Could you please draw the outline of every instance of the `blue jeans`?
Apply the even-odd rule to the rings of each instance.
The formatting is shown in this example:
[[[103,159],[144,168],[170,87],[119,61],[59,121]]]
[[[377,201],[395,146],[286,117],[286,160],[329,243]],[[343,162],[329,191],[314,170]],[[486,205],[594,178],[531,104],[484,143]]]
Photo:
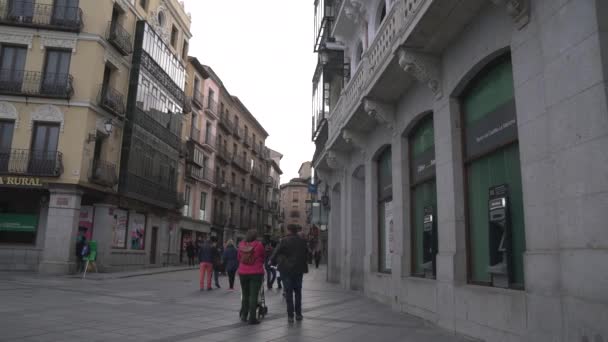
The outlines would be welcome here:
[[[287,306],[287,311],[288,317],[294,317],[294,310],[296,316],[302,316],[302,307],[301,303],[302,295],[302,289],[303,275],[302,273],[296,274],[287,274],[281,273],[281,279],[283,283],[285,290]],[[294,303],[294,294],[295,296],[295,306]]]

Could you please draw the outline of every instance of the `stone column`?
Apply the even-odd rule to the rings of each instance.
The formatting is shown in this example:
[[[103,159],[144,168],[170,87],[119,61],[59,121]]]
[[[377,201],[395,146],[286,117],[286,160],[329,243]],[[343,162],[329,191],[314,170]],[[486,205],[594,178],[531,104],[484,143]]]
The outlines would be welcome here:
[[[50,190],[50,197],[49,206],[42,259],[39,269],[40,273],[51,274],[65,274],[75,270],[75,239],[77,235],[82,192],[75,188],[52,187]]]

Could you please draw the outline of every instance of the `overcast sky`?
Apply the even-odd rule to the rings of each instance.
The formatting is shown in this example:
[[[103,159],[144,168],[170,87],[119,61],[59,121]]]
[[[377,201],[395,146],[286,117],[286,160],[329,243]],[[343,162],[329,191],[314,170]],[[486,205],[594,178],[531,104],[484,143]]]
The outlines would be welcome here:
[[[315,66],[312,41],[314,4],[312,0],[269,0],[263,1],[241,0],[185,0],[186,10],[192,14],[192,39],[190,43],[190,55],[197,57],[203,63],[212,67],[232,95],[238,96],[271,136],[265,141],[267,146],[283,154],[281,166],[284,173],[281,179],[282,184],[295,177],[302,162],[312,159],[314,145],[311,141],[311,109],[312,77]]]

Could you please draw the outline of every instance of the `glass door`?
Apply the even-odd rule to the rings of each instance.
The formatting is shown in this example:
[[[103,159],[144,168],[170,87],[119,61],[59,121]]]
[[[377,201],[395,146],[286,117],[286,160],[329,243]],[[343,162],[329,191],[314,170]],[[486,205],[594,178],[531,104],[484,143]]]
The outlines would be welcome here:
[[[69,69],[71,57],[71,51],[61,50],[47,50],[46,60],[42,85],[41,93],[49,95],[65,95],[68,93]]]
[[[4,121],[0,120],[0,173],[9,171],[9,165],[11,154],[11,148],[12,140],[14,125],[14,121]]]
[[[34,125],[34,133],[30,152],[29,169],[29,173],[37,175],[54,175],[58,167],[57,162],[57,150],[60,125],[57,123],[36,122]]]
[[[78,25],[78,0],[54,0],[53,12],[52,23],[55,25],[68,26],[72,27]]]
[[[27,47],[13,46],[3,46],[0,55],[0,90],[16,93],[20,93],[22,90],[24,75],[24,70],[27,51]]]

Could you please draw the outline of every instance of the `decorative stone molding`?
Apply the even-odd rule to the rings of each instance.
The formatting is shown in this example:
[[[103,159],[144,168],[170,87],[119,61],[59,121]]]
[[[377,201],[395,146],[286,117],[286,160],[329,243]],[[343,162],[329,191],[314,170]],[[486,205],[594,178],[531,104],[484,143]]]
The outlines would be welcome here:
[[[342,137],[346,143],[352,145],[356,148],[360,150],[361,150],[362,154],[366,153],[365,145],[365,141],[364,137],[360,134],[352,130],[348,129],[344,129],[342,132]]]
[[[418,52],[403,47],[398,50],[399,63],[405,72],[409,74],[421,83],[425,83],[435,96],[436,100],[442,97],[440,70],[440,63],[439,58],[425,53]]]
[[[115,67],[118,72],[120,72],[120,67],[123,63],[122,61],[122,57],[115,53],[110,50],[112,49],[106,49],[104,55],[104,62],[110,62]]]
[[[344,11],[347,18],[351,20],[355,23],[359,23],[365,21],[365,7],[363,2],[359,0],[346,0]]]
[[[13,120],[16,122],[14,124],[15,128],[18,128],[19,122],[19,118],[18,113],[14,105],[8,102],[6,102],[2,101],[1,103],[0,101],[0,119],[4,119]]]
[[[42,51],[47,47],[71,49],[73,53],[76,53],[77,38],[70,38],[51,36],[44,35],[40,35],[40,47]]]
[[[166,23],[160,23],[158,19],[158,14],[163,11],[167,17],[168,10],[167,5],[164,0],[162,0],[156,10],[151,11],[149,16],[148,21],[151,25],[155,31],[161,38],[165,43],[170,44],[170,38],[169,28]]]
[[[520,30],[529,23],[530,17],[530,0],[489,0],[496,5],[506,7],[507,12],[512,18],[515,23]]]
[[[389,130],[392,130],[394,127],[394,110],[393,106],[379,101],[373,100],[369,98],[365,98],[363,101],[364,109],[366,113],[380,124],[386,125]]]
[[[114,0],[112,1],[116,4],[126,13],[129,11],[129,4],[127,0]]]
[[[31,113],[30,118],[29,129],[31,130],[33,126],[34,121],[53,122],[60,122],[60,131],[63,132],[64,130],[64,115],[59,108],[53,105],[41,105],[36,108],[36,110]]]
[[[27,45],[30,50],[32,48],[33,34],[28,34],[8,32],[0,32],[0,43]]]
[[[340,153],[336,151],[330,150],[327,154],[327,158],[326,160],[329,167],[334,170],[342,169],[346,163],[344,156]]]

